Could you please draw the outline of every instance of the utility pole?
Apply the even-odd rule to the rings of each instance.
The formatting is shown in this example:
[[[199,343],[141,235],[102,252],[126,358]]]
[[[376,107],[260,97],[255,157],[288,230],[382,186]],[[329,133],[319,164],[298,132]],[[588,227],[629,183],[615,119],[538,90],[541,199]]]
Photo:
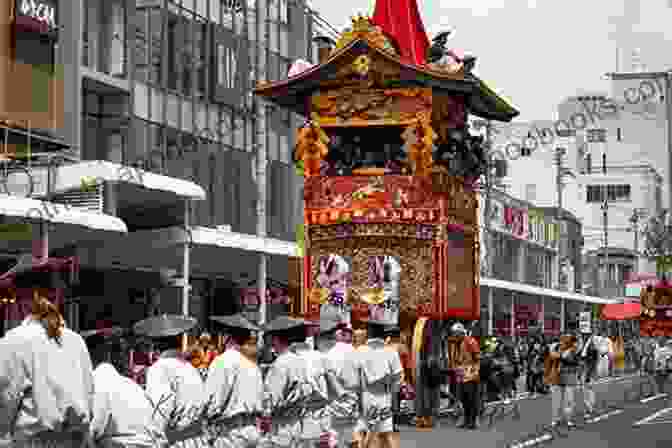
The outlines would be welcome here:
[[[253,112],[255,127],[254,137],[256,156],[256,182],[257,190],[256,215],[257,221],[256,231],[258,238],[267,238],[267,218],[266,203],[267,197],[266,170],[267,166],[266,125],[266,103],[257,95],[253,101]],[[256,64],[257,80],[266,80],[269,55],[267,51],[261,48],[269,48],[270,38],[270,2],[257,2],[258,5],[265,4],[263,11],[264,26],[263,41],[259,43],[260,50],[255,52],[256,56]],[[267,275],[267,255],[260,251],[259,256],[257,283],[259,302],[259,317],[258,323],[261,327],[266,323],[267,305],[266,291]],[[264,342],[264,337],[258,337],[258,347],[263,350]],[[247,26],[247,18],[244,25]],[[249,53],[245,57],[250,57]]]
[[[640,216],[638,210],[634,209],[632,215],[629,220],[631,224],[631,229],[634,234],[634,241],[633,247],[635,255],[635,264],[634,269],[636,274],[640,273],[639,266],[639,260],[640,256],[639,251],[639,222]]]
[[[608,266],[608,212],[609,206],[607,194],[607,186],[605,185],[603,190],[605,193],[604,197],[604,201],[601,207],[603,214],[603,222],[604,244],[604,265],[605,271],[603,281],[603,289],[605,295],[607,290],[609,271]]]
[[[490,120],[484,121],[480,120],[474,123],[476,128],[485,128],[485,152],[486,156],[485,183],[485,196],[482,229],[483,227],[483,239],[481,247],[485,249],[484,265],[480,272],[485,276],[490,277],[493,271],[493,257],[491,252],[493,249],[493,239],[490,230],[490,222],[492,213],[491,208],[492,208],[491,197],[493,185],[493,175],[492,177],[493,162],[491,153],[492,141],[492,125]],[[488,286],[488,309],[493,310],[493,289]],[[493,321],[492,312],[488,312],[488,334],[493,334]]]
[[[567,151],[566,148],[558,147],[555,152],[556,178],[556,187],[557,201],[556,218],[560,231],[558,245],[558,249],[556,273],[556,282],[558,287],[561,275],[562,265],[560,258],[562,253],[562,245],[563,237],[562,239],[563,201],[563,196],[564,184],[563,180],[564,170],[564,157]],[[574,287],[572,285],[570,291],[573,291]]]

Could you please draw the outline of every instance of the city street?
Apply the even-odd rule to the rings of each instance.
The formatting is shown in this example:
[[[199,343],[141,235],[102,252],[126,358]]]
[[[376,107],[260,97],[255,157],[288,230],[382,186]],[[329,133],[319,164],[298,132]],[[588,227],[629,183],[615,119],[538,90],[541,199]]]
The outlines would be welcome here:
[[[560,430],[560,434],[553,436],[543,428],[551,422],[551,395],[532,397],[523,395],[520,399],[521,420],[516,421],[510,415],[498,421],[490,428],[484,420],[477,431],[468,431],[455,428],[450,420],[444,419],[432,431],[418,432],[412,427],[402,427],[401,439],[404,446],[445,447],[447,439],[459,446],[517,448],[538,446],[577,447],[631,447],[636,442],[640,448],[657,446],[658,442],[672,442],[672,433],[668,425],[660,422],[667,420],[672,424],[672,410],[668,412],[664,410],[670,407],[666,396],[655,396],[651,399],[639,398],[639,384],[644,380],[635,376],[625,376],[621,378],[611,378],[603,380],[595,385],[595,389],[605,411],[597,413],[596,417],[583,425],[583,418],[577,418],[578,427],[572,431]],[[582,395],[577,393],[577,415],[583,414]],[[645,388],[644,392],[649,395],[651,388]],[[632,426],[639,422],[637,427]]]

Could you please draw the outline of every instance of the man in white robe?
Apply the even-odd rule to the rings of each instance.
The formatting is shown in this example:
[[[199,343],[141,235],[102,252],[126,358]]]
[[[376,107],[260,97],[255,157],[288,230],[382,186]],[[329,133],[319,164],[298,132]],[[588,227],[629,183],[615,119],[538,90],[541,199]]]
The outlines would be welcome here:
[[[172,337],[157,341],[158,345],[162,346],[163,350],[158,360],[146,370],[146,392],[154,409],[154,421],[156,426],[165,433],[170,441],[173,434],[182,439],[186,434],[194,432],[189,429],[199,424],[197,416],[202,411],[205,404],[205,390],[202,378],[198,371],[184,355],[177,350],[168,348],[178,346],[179,340]],[[178,440],[173,446],[177,447],[188,448],[207,446],[205,438],[194,434],[185,440]]]
[[[93,374],[95,387],[94,410],[90,430],[92,439],[97,447],[106,448],[139,448],[152,447],[161,441],[162,435],[153,425],[152,413],[153,409],[143,389],[134,381],[120,373],[128,371],[126,346],[118,339],[105,340],[105,330],[91,333],[87,340],[96,367]]]
[[[351,328],[346,324],[340,323],[335,327],[322,334],[321,350],[326,350],[327,368],[333,372],[333,376],[338,382],[342,393],[335,397],[330,396],[330,412],[331,418],[330,423],[331,429],[335,432],[339,448],[349,447],[354,444],[353,435],[360,412],[361,390],[359,365],[357,355],[351,343],[345,342],[350,340]]]
[[[209,368],[205,389],[211,408],[209,413],[212,427],[206,433],[211,432],[215,439],[214,446],[218,448],[253,448],[260,444],[261,438],[257,423],[264,410],[264,385],[262,373],[256,362],[257,350],[257,336],[253,333],[259,329],[243,317],[239,315],[217,317],[213,319],[227,326],[230,336],[225,352],[216,357]]]
[[[384,340],[385,328],[384,324],[369,321],[369,328],[368,351],[361,352],[363,390],[362,395],[362,406],[368,433],[378,433],[375,437],[383,442],[390,448],[397,448],[400,442],[399,434],[394,432],[392,395],[394,390],[399,390],[403,370],[398,352],[387,349]]]
[[[270,367],[265,380],[265,386],[271,412],[272,422],[272,431],[269,438],[275,447],[297,447],[302,445],[303,432],[302,421],[309,409],[315,407],[318,402],[323,403],[327,398],[315,377],[307,358],[300,353],[305,350],[305,322],[301,319],[294,319],[282,316],[276,319],[265,327],[265,331],[271,335],[273,347],[278,356]]]
[[[9,331],[0,341],[0,443],[8,443],[13,448],[43,448],[77,448],[87,442],[94,398],[93,370],[89,353],[82,337],[66,327],[63,319],[56,308],[46,300],[48,288],[52,288],[50,274],[32,272],[16,277],[16,288],[25,288],[33,294],[33,311],[40,314],[31,314],[17,327]]]

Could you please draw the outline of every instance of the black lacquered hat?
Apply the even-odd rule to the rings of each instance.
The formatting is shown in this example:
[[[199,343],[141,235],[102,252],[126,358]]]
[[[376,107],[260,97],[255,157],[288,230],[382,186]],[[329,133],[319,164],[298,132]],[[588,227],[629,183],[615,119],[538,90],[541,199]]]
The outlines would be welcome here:
[[[285,316],[281,316],[266,324],[262,329],[267,333],[273,333],[294,330],[304,327],[308,324],[304,319],[298,318],[293,318]]]
[[[260,328],[256,325],[243,316],[242,314],[238,313],[238,314],[222,316],[211,316],[210,319],[221,324],[226,327],[236,329],[251,331],[260,331]]]
[[[188,316],[174,315],[169,315],[165,314],[145,319],[136,323],[133,327],[134,333],[144,336],[158,338],[176,336],[190,330],[196,326],[197,320]]]

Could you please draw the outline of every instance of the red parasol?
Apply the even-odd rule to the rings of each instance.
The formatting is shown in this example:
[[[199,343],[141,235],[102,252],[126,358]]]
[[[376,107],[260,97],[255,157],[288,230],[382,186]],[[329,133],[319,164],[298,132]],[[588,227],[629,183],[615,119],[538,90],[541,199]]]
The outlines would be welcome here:
[[[614,304],[607,304],[602,307],[602,318],[606,320],[626,320],[639,318],[641,310],[640,302],[630,302],[632,303]]]
[[[377,0],[371,22],[380,27],[387,36],[394,40],[399,50],[401,59],[406,62],[420,66],[426,64],[426,55],[430,44],[418,8],[416,0]]]

